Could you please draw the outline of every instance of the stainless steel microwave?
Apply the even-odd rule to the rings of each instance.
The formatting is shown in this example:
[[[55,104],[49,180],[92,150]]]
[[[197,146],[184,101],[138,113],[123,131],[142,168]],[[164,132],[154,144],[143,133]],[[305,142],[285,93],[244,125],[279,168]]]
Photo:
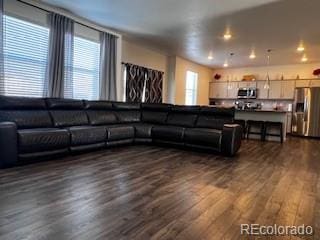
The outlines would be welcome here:
[[[257,97],[257,89],[255,88],[239,88],[238,91],[238,99],[256,99]]]

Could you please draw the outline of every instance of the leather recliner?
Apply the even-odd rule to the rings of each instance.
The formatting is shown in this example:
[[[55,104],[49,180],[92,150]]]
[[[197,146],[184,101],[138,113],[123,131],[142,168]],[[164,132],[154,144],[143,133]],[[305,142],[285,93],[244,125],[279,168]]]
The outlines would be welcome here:
[[[234,114],[234,108],[218,108],[194,106],[180,106],[168,104],[129,103],[100,101],[84,101],[80,100],[47,98],[49,99],[0,96],[0,168],[8,167],[36,160],[51,158],[67,154],[104,148],[119,145],[138,143],[148,144],[152,143],[209,150],[233,157],[241,146],[241,126],[233,124]]]

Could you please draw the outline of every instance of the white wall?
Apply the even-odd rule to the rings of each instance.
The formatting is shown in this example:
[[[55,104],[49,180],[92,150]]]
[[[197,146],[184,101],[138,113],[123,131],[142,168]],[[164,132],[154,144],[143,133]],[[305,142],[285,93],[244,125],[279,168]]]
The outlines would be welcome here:
[[[198,73],[197,99],[197,105],[209,105],[209,83],[212,78],[213,69],[209,68],[179,57],[176,57],[175,68],[174,90],[175,94],[174,99],[175,104],[185,105],[185,95],[186,75],[187,71],[190,71]]]

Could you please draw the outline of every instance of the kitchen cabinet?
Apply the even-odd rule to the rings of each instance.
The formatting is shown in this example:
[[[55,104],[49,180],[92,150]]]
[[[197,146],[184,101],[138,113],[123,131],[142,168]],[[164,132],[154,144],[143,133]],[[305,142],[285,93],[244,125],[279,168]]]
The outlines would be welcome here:
[[[228,86],[228,82],[227,85],[227,89],[228,88],[227,93],[228,91],[227,97],[230,99],[237,99],[238,93],[238,82],[230,82]],[[229,88],[228,87],[229,86]]]
[[[213,98],[220,99],[218,98],[225,99],[228,97],[228,90],[227,83],[225,82],[214,82],[210,83],[210,98]]]
[[[297,89],[299,87],[309,87],[310,85],[310,80],[296,80],[296,85]]]
[[[259,99],[267,99],[269,94],[268,89],[266,89],[264,88],[265,82],[266,81],[257,81],[258,98]]]
[[[281,81],[269,81],[269,97],[267,98],[272,99],[280,99],[282,94],[281,83]]]
[[[294,99],[295,85],[295,81],[293,80],[282,80],[281,83],[281,90],[282,92],[280,98],[283,99]]]
[[[311,80],[310,83],[310,87],[320,87],[320,79],[316,79],[318,80]]]
[[[295,82],[294,80],[273,80],[275,81],[270,81],[269,96],[268,98],[271,99],[292,99],[294,98]]]
[[[256,88],[257,84],[256,86],[256,81],[241,81],[240,83],[239,81],[238,87],[241,88]]]

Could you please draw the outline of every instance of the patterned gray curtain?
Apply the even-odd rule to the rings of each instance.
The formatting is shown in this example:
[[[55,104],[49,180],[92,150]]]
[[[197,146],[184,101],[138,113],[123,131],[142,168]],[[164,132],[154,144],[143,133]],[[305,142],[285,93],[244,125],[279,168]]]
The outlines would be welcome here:
[[[106,100],[117,101],[116,75],[116,45],[117,37],[108,33],[104,32],[100,34],[100,41],[101,45],[100,58],[100,100]]]
[[[145,68],[140,66],[130,64],[126,64],[126,101],[129,102],[142,102],[144,83],[145,85]]]
[[[49,48],[48,63],[46,71],[46,81],[44,89],[44,96],[49,97],[57,97],[59,98],[68,97],[72,98],[73,96],[72,92],[73,86],[72,82],[73,52],[74,30],[74,21],[64,16],[54,13],[50,13],[49,20],[50,31],[49,42]]]
[[[146,81],[145,98],[145,102],[150,103],[162,103],[162,97],[163,81],[163,77],[164,73],[163,72],[150,69],[148,69],[147,72]]]
[[[3,0],[0,0],[0,95],[4,95],[5,91],[4,74],[4,57],[3,53],[4,37],[3,38],[4,33],[3,16]]]

